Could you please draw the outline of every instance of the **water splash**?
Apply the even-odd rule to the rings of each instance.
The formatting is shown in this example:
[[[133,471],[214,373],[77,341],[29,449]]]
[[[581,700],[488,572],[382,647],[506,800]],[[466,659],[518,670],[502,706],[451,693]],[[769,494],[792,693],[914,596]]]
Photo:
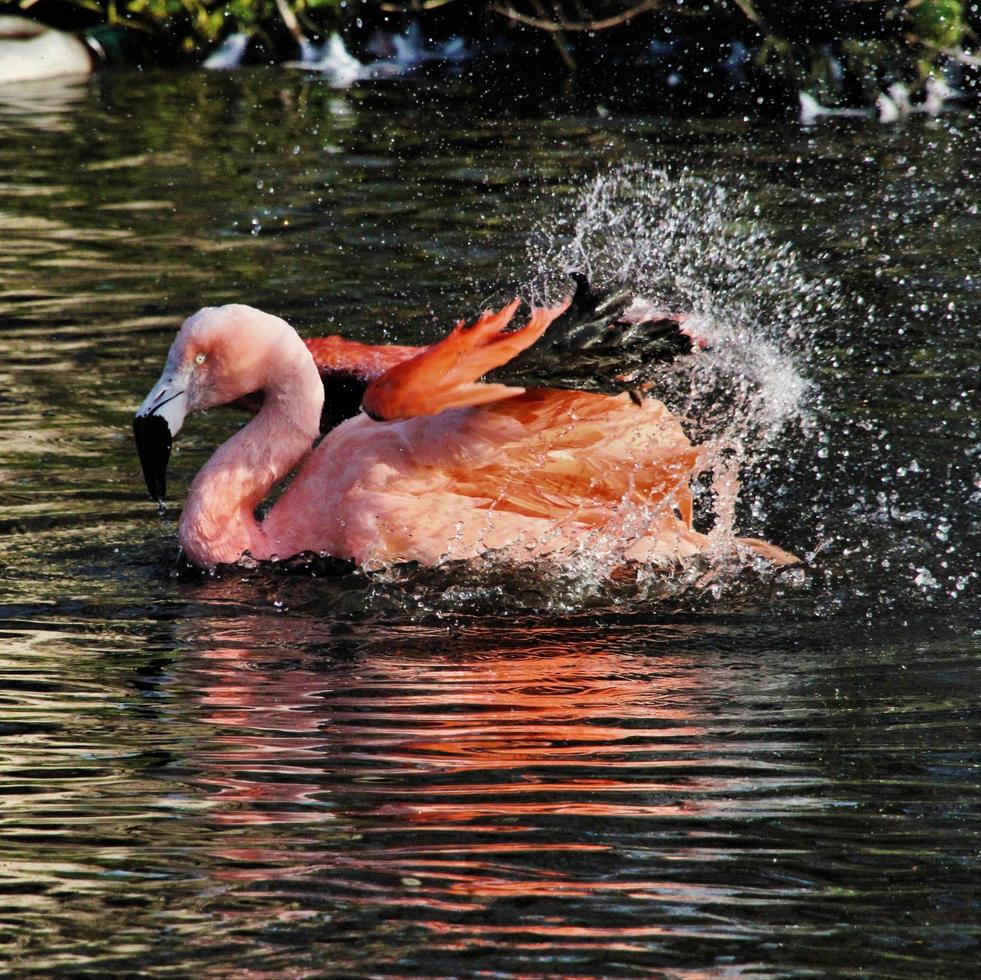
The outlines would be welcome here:
[[[536,303],[552,302],[568,292],[568,270],[582,270],[597,284],[625,286],[661,310],[686,313],[691,331],[708,342],[708,349],[669,366],[655,365],[637,381],[653,383],[653,390],[683,421],[693,441],[704,447],[705,473],[694,484],[697,528],[710,536],[708,549],[666,574],[662,568],[623,568],[623,550],[658,522],[659,508],[674,509],[675,500],[621,506],[616,522],[582,535],[582,546],[559,562],[547,561],[518,567],[495,552],[464,564],[448,561],[436,570],[405,566],[372,570],[368,578],[372,606],[440,615],[486,608],[499,612],[568,612],[576,609],[678,601],[688,609],[701,601],[742,600],[773,588],[777,593],[800,588],[803,574],[774,568],[737,541],[737,532],[767,537],[768,502],[774,491],[758,473],[749,485],[739,479],[749,466],[765,467],[793,439],[813,428],[813,389],[799,366],[816,324],[836,303],[835,285],[809,277],[791,246],[778,241],[764,220],[762,210],[747,189],[713,184],[684,172],[677,174],[628,165],[586,181],[570,195],[567,188],[554,190],[554,203],[528,239],[524,267],[533,271],[519,292]],[[797,542],[779,541],[793,551]]]
[[[708,349],[667,366],[654,365],[637,380],[651,383],[654,391],[683,421],[692,440],[707,447],[706,458],[711,474],[694,484],[703,529],[711,533],[710,572],[701,567],[675,582],[672,591],[711,581],[713,588],[742,574],[748,561],[735,545],[735,528],[766,536],[769,498],[780,492],[766,477],[791,442],[805,445],[817,436],[819,410],[816,389],[802,371],[811,341],[841,304],[838,283],[809,275],[796,251],[769,228],[758,195],[743,187],[710,182],[683,170],[675,175],[635,163],[585,180],[573,195],[556,191],[556,206],[528,239],[526,251],[533,273],[525,291],[535,302],[551,302],[568,290],[568,271],[581,270],[598,285],[624,287],[662,310],[687,314],[690,331],[708,342]],[[596,559],[583,558],[574,572],[587,579],[599,570]],[[756,477],[746,485],[745,473],[755,467]],[[608,553],[594,542],[590,554]]]
[[[570,199],[560,199],[553,214],[531,234],[526,248],[534,274],[527,290],[535,299],[552,300],[567,290],[567,271],[583,270],[595,283],[627,287],[662,310],[688,314],[691,331],[709,342],[708,350],[677,365],[672,372],[650,372],[660,382],[658,394],[677,412],[687,418],[694,438],[723,438],[747,453],[767,447],[791,426],[808,424],[810,386],[799,369],[800,354],[820,319],[837,304],[836,284],[809,278],[791,244],[778,241],[766,224],[761,207],[746,189],[708,182],[684,170],[678,175],[634,164],[592,178]]]
[[[936,354],[928,339],[937,324],[921,325],[918,339],[911,337],[909,306],[875,306],[866,281],[853,275],[847,289],[824,272],[853,254],[800,253],[770,227],[766,192],[733,176],[724,185],[697,178],[684,168],[675,174],[634,165],[584,181],[576,194],[558,196],[552,217],[529,239],[528,252],[536,270],[530,292],[545,299],[563,291],[566,271],[580,268],[598,282],[625,285],[668,311],[690,311],[693,330],[710,341],[711,349],[668,370],[651,368],[655,393],[683,418],[694,442],[711,442],[735,461],[744,482],[737,501],[731,480],[698,481],[704,513],[716,518],[715,538],[722,544],[734,525],[798,550],[814,570],[815,611],[831,616],[850,609],[870,618],[889,610],[935,608],[948,601],[962,604],[979,582],[971,547],[977,533],[977,436],[968,427],[950,455],[921,467],[917,455],[935,456],[902,389],[889,378],[913,372],[922,386],[922,361],[933,369],[934,406],[947,403],[953,418],[964,419],[963,400],[971,383],[944,380],[943,371],[964,371],[959,355]],[[948,302],[943,333],[954,346],[970,335],[969,316]],[[884,246],[876,261],[894,263],[896,295],[909,296],[908,258],[891,258]],[[914,297],[913,319],[930,311],[921,298]],[[926,262],[922,274],[935,277],[937,268]],[[789,222],[787,236],[808,227]],[[911,208],[916,196],[905,195],[902,208]],[[904,209],[896,207],[889,219],[899,221]],[[712,589],[719,588],[720,576],[711,573]],[[926,277],[915,288],[930,290]],[[806,191],[798,203],[810,206]]]

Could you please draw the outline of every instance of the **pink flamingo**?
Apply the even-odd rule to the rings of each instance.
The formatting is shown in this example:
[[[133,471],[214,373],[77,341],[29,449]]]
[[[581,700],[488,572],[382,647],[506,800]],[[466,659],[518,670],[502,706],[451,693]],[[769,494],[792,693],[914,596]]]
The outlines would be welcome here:
[[[602,533],[617,536],[620,558],[668,568],[706,548],[709,539],[692,527],[691,477],[700,467],[700,453],[662,402],[630,392],[614,396],[580,391],[481,383],[478,379],[532,345],[569,304],[534,310],[526,326],[508,332],[518,300],[497,313],[484,313],[474,324],[459,323],[447,337],[425,349],[358,348],[336,337],[322,340],[350,370],[359,365],[366,384],[361,413],[333,429],[317,446],[325,389],[312,351],[285,321],[241,304],[203,309],[185,321],[169,353],[163,375],[138,409],[133,425],[150,495],[162,500],[171,443],[189,412],[241,401],[261,391],[263,404],[254,418],[216,452],[194,479],[180,520],[178,538],[188,560],[205,569],[250,558],[266,560],[313,552],[351,560],[368,568],[411,560],[428,565],[494,552],[512,560],[567,557]],[[753,538],[741,542],[778,565],[797,561],[792,554]],[[261,522],[255,518],[256,507],[299,464],[295,477]],[[625,524],[625,515],[643,516],[643,526]]]

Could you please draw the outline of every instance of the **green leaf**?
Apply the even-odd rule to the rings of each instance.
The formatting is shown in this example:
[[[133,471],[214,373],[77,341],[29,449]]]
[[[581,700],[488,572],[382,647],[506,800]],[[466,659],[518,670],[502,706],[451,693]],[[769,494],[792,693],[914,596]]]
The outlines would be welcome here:
[[[906,7],[906,15],[912,23],[913,29],[920,41],[932,47],[941,48],[955,47],[961,40],[965,30],[963,7],[961,0],[911,0]]]

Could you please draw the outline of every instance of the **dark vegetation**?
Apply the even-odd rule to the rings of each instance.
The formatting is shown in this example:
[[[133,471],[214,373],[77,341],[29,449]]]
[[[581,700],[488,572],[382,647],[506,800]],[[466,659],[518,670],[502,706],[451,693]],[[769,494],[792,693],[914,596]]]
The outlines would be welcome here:
[[[23,0],[0,5],[0,11],[25,13],[58,28],[84,32],[98,41],[107,61],[146,65],[201,62],[227,36],[240,31],[250,37],[245,63],[277,62],[296,57],[300,40],[322,41],[337,31],[354,54],[363,58],[383,39],[417,25],[426,42],[435,45],[455,36],[466,40],[468,59],[453,70],[507,89],[564,87],[631,104],[654,102],[666,109],[791,105],[800,89],[829,102],[868,104],[892,82],[904,82],[915,96],[931,75],[943,72],[970,95],[978,88],[979,63],[974,54],[981,31],[981,0],[226,0]]]

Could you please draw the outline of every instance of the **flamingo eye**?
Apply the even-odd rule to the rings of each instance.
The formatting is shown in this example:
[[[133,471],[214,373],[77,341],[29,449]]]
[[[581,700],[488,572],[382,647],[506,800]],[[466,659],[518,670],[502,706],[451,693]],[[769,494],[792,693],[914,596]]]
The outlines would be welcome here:
[[[198,353],[194,359],[195,363],[199,365],[203,364],[208,359],[204,353]]]

